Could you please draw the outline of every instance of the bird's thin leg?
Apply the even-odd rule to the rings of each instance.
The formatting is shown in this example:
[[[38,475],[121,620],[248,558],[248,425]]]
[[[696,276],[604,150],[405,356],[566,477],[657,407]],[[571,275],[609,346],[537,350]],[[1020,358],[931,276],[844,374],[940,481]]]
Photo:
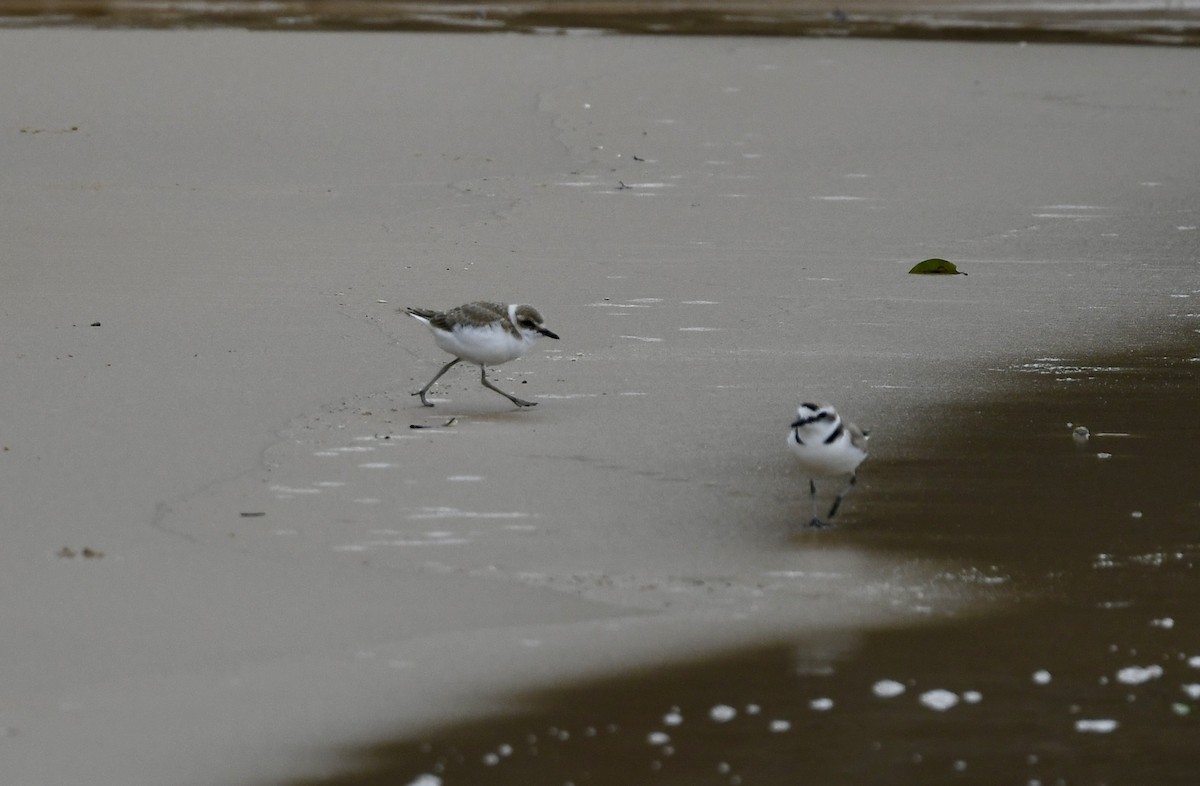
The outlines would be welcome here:
[[[456,357],[442,367],[439,371],[430,381],[427,385],[417,392],[412,394],[420,397],[421,402],[424,406],[431,407],[435,405],[427,401],[426,394],[436,381],[447,371],[462,359]]]
[[[518,407],[528,407],[535,406],[537,402],[531,402],[523,400],[503,391],[491,384],[486,375],[486,367],[481,364],[481,383],[489,389],[494,391],[507,398]]]
[[[812,516],[808,526],[812,528],[821,528],[827,525],[819,519],[817,512],[817,505],[815,480],[810,477],[810,493]]]
[[[856,475],[851,474],[847,486],[837,495],[828,516],[831,521],[836,514],[844,497],[853,489],[856,483]]]

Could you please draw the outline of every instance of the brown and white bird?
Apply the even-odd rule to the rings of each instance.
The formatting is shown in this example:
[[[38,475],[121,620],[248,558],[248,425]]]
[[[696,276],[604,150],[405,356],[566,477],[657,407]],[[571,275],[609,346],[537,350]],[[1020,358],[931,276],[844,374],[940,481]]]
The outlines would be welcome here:
[[[407,308],[406,312],[429,328],[438,347],[455,357],[443,366],[428,384],[416,393],[424,406],[435,406],[426,399],[426,393],[445,372],[462,360],[480,366],[482,385],[502,395],[519,407],[535,406],[536,402],[524,401],[493,386],[486,376],[486,365],[498,365],[522,356],[532,347],[539,335],[558,340],[559,336],[545,327],[542,315],[533,306],[476,301],[443,311],[420,308]]]
[[[845,496],[855,485],[857,468],[867,456],[867,434],[852,423],[843,420],[832,405],[825,403],[802,403],[798,409],[797,416],[790,425],[787,440],[788,446],[799,460],[802,468],[809,477],[810,495],[812,503],[812,518],[808,526],[816,528],[827,526],[835,516]],[[815,477],[831,478],[848,475],[848,484],[836,497],[825,521],[821,520],[817,513]]]

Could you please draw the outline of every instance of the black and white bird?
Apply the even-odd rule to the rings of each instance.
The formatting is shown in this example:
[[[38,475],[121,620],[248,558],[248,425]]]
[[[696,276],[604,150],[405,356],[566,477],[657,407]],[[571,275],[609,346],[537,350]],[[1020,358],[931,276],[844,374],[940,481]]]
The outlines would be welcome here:
[[[558,340],[558,335],[546,328],[541,315],[533,306],[476,301],[444,311],[407,307],[406,312],[429,328],[438,347],[455,357],[442,367],[429,383],[413,395],[419,396],[422,404],[429,407],[435,406],[426,399],[427,392],[444,373],[462,360],[480,366],[482,386],[501,394],[519,407],[531,407],[537,404],[513,396],[492,385],[486,375],[486,366],[501,364],[522,356],[532,347],[539,335]]]
[[[831,524],[845,496],[855,485],[857,468],[867,456],[867,434],[852,423],[843,420],[832,405],[825,403],[802,403],[798,409],[797,416],[790,425],[787,440],[788,446],[799,460],[802,468],[808,476],[812,506],[812,518],[808,526],[816,528]],[[825,522],[818,517],[815,478],[832,478],[848,476],[848,484],[836,497]]]

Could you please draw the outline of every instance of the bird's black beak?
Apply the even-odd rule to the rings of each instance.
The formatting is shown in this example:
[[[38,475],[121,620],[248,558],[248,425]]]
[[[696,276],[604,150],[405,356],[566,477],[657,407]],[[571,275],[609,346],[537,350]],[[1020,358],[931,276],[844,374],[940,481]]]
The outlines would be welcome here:
[[[545,336],[552,339],[559,340],[560,338],[557,334],[550,330],[543,327],[535,327],[536,331]]]

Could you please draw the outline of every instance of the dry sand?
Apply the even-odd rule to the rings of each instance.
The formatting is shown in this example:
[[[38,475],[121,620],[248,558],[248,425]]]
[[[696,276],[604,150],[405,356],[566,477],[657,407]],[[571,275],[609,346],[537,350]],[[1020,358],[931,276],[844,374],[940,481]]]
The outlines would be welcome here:
[[[484,710],[510,687],[823,626],[850,627],[949,614],[971,599],[939,591],[933,565],[869,555],[796,530],[808,509],[782,443],[787,421],[801,398],[829,398],[873,433],[875,456],[903,456],[906,435],[934,427],[932,401],[979,396],[992,366],[1168,333],[1197,295],[1199,104],[1196,50],[782,40],[2,30],[0,37],[4,235],[0,436],[2,476],[0,782],[28,784],[237,784],[333,769],[337,750],[379,733]],[[464,370],[447,375],[431,411],[409,397],[444,361],[421,326],[395,312],[400,305],[448,306],[479,297],[534,303],[560,335],[493,377],[540,406],[516,412]],[[911,277],[904,271],[928,255],[954,259],[969,277]],[[846,527],[872,505],[869,461],[844,513]],[[453,416],[449,429],[411,430]]]

